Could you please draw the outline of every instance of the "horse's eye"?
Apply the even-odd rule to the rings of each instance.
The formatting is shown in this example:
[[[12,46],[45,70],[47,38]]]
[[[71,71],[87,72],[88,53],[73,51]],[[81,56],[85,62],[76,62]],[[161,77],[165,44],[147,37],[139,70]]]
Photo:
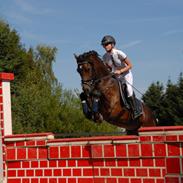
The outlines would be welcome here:
[[[82,70],[82,66],[80,64],[77,69],[78,72],[80,73]]]

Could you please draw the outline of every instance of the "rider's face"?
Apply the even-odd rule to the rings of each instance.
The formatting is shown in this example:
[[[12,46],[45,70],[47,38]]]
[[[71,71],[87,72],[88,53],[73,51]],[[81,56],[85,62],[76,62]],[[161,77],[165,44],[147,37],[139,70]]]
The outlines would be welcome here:
[[[103,45],[103,46],[106,51],[107,52],[111,52],[113,47],[113,44],[110,43],[108,44]]]

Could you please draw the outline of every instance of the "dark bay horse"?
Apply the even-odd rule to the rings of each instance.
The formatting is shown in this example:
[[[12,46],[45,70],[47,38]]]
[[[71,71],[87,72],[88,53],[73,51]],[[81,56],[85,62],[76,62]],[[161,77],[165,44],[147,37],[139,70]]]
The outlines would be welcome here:
[[[104,120],[112,124],[126,129],[127,134],[138,134],[138,129],[142,126],[156,126],[156,120],[154,116],[152,111],[143,103],[142,104],[143,114],[139,118],[134,120],[132,117],[131,111],[125,107],[122,101],[119,88],[119,84],[117,80],[111,73],[104,64],[97,52],[93,51],[89,51],[78,56],[76,54],[75,56],[77,63],[78,68],[77,69],[81,77],[82,88],[84,93],[87,97],[87,101],[89,106],[91,106],[92,99],[91,94],[95,92],[100,92],[99,107],[99,112],[102,116]]]

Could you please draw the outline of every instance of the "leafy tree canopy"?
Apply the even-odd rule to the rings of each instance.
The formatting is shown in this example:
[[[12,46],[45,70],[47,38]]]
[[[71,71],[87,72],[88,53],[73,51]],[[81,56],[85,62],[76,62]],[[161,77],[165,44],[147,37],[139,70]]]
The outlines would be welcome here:
[[[160,84],[160,82],[154,83],[151,84],[146,92],[142,98],[147,105],[154,111],[159,120],[159,124],[162,125],[182,125],[183,123],[183,75],[181,72],[178,80],[176,84],[173,84],[171,80],[169,79],[168,81],[165,90],[163,84]]]

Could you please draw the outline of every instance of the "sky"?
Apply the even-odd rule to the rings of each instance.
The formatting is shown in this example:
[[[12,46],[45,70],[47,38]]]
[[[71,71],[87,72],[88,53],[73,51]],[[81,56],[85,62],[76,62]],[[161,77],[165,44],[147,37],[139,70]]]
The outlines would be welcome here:
[[[42,44],[58,48],[56,56],[56,60],[53,67],[55,74],[57,78],[64,88],[69,89],[81,89],[80,77],[76,70],[77,66],[74,54],[78,55],[91,50],[97,51],[101,56],[105,53],[101,45],[101,40],[104,35],[112,35],[117,41],[116,47],[126,53],[130,59],[133,65],[132,69],[134,80],[134,87],[138,89],[143,94],[153,82],[161,81],[165,87],[169,78],[175,84],[178,80],[179,75],[183,70],[183,0],[115,0],[111,1],[107,0],[48,0],[0,0],[0,18],[8,22],[12,28],[17,31],[21,38],[21,42],[27,49]]]

